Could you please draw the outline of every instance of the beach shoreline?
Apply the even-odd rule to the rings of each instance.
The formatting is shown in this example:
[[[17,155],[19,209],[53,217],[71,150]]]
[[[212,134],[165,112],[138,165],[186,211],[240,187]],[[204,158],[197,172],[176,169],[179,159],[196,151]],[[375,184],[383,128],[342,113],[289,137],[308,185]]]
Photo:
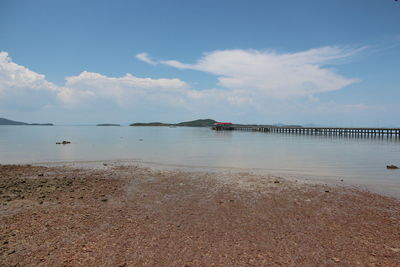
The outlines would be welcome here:
[[[124,167],[141,168],[147,168],[160,171],[175,171],[209,173],[213,173],[225,175],[236,174],[246,174],[259,175],[259,177],[279,177],[292,182],[308,184],[318,184],[322,185],[343,187],[375,193],[393,198],[400,199],[400,184],[396,181],[382,181],[379,179],[364,179],[360,177],[354,177],[336,174],[329,174],[318,172],[302,172],[298,170],[294,170],[290,172],[281,170],[279,171],[267,168],[250,168],[226,166],[195,165],[181,164],[175,164],[157,161],[148,161],[141,159],[111,159],[109,160],[93,160],[71,161],[55,161],[24,163],[20,165],[26,165],[52,167],[60,167],[105,170],[109,168],[124,166]],[[400,172],[397,170],[385,170],[383,171],[394,172]]]
[[[399,199],[357,189],[349,186],[308,182],[264,174],[239,171],[194,171],[190,168],[182,169],[148,167],[143,164],[126,164],[107,162],[97,162],[93,164],[63,163],[24,165],[0,165],[1,196],[0,200],[1,238],[0,262],[7,266],[48,266],[192,266],[217,265],[296,266],[300,265],[315,266],[326,265],[337,266],[392,266],[400,263],[400,210]]]

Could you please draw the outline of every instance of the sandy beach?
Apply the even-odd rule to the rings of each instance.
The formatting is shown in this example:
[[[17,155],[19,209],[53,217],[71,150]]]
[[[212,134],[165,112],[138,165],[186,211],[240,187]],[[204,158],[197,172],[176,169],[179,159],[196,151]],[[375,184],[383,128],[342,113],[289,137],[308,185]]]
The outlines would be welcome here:
[[[48,167],[24,165],[0,165],[0,266],[396,266],[400,265],[400,203],[397,199],[343,186],[329,186],[321,184],[308,184],[265,175],[247,173],[211,172],[194,172],[179,170],[161,170],[145,167],[104,164],[103,168],[80,168],[68,166]]]

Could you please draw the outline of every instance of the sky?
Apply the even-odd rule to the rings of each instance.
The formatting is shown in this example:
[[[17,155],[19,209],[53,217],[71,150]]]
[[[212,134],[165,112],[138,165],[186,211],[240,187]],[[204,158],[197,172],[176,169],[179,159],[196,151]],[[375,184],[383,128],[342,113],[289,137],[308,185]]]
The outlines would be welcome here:
[[[400,127],[400,2],[392,0],[338,0],[332,1],[310,0],[295,1],[261,0],[241,1],[229,0],[158,0],[114,1],[92,0],[79,1],[73,0],[0,0],[0,117],[27,122],[51,122],[57,124],[125,123],[158,121],[175,122],[204,118],[240,123],[272,124],[277,123],[346,126]]]

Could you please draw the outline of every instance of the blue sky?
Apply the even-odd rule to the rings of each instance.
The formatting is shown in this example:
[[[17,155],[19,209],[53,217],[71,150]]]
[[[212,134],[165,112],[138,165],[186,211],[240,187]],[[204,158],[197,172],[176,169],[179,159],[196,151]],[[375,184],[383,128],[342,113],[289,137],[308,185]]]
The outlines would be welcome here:
[[[310,123],[352,126],[400,126],[400,3],[393,0],[280,1],[35,1],[0,0],[0,112],[0,116],[18,120],[61,123],[79,123],[157,121],[175,122],[200,118],[213,118],[218,120],[248,123]]]

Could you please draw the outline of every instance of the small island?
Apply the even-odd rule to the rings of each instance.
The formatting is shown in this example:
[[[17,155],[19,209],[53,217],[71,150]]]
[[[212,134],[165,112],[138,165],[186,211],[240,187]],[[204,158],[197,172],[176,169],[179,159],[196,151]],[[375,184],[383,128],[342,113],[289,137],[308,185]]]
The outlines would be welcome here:
[[[55,126],[51,123],[28,123],[16,121],[11,120],[3,118],[0,118],[0,125],[5,125],[28,126]]]
[[[148,123],[133,123],[129,125],[131,126],[173,126],[176,124],[170,124],[158,122],[152,122]]]
[[[120,124],[113,124],[109,123],[105,123],[103,124],[98,124],[95,126],[120,126]]]
[[[129,125],[131,126],[167,126],[171,127],[172,126],[191,127],[212,127],[216,121],[212,119],[199,119],[197,120],[189,121],[177,123],[176,124],[172,123],[151,122],[149,123],[133,123]]]

